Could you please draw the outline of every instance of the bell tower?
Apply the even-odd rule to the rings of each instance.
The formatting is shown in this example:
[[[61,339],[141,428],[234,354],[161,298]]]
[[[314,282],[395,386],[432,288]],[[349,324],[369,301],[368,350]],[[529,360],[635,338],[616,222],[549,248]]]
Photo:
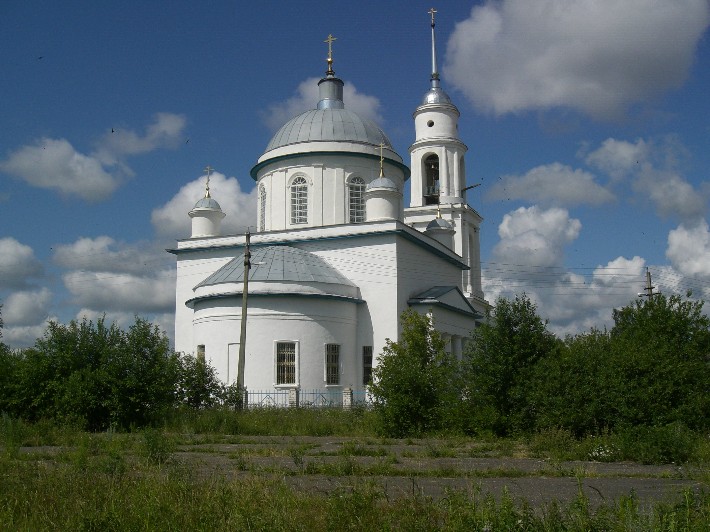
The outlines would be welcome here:
[[[409,149],[411,160],[411,188],[410,207],[405,210],[405,223],[424,233],[436,217],[445,220],[454,230],[450,248],[461,256],[470,269],[462,273],[461,289],[477,310],[485,310],[487,303],[484,299],[481,282],[479,225],[484,219],[466,203],[465,191],[471,187],[466,187],[466,176],[465,155],[468,149],[459,137],[458,129],[459,111],[441,86],[437,65],[435,30],[435,9],[429,11],[431,18],[431,52],[432,70],[429,89],[413,115],[415,126],[415,140]]]

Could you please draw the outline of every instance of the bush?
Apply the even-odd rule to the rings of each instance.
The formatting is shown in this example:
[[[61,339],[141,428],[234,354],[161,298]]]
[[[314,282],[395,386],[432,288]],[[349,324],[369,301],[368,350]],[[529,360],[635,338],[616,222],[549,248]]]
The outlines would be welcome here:
[[[445,343],[428,316],[419,314],[412,310],[406,310],[401,317],[402,330],[400,342],[393,342],[388,339],[377,366],[373,372],[373,383],[370,387],[381,433],[388,436],[399,437],[421,434],[449,426],[453,419],[460,397],[460,381],[457,361],[444,350]]]

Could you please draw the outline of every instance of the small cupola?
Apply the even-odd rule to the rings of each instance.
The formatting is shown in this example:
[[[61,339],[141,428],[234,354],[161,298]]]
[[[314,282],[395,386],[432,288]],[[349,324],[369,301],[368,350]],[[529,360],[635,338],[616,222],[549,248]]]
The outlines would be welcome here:
[[[208,165],[205,169],[207,175],[205,196],[199,200],[188,214],[192,220],[192,231],[191,238],[199,238],[220,236],[221,221],[227,215],[222,211],[218,202],[211,197],[210,193],[209,184],[212,168]]]
[[[366,211],[366,221],[391,220],[401,220],[401,203],[402,195],[395,182],[384,175],[384,159],[382,154],[383,144],[380,144],[380,170],[379,177],[368,184],[365,191]]]
[[[454,243],[453,239],[455,231],[451,223],[441,217],[440,208],[437,211],[437,217],[435,218],[428,224],[424,233],[433,238],[443,245],[452,250]]]

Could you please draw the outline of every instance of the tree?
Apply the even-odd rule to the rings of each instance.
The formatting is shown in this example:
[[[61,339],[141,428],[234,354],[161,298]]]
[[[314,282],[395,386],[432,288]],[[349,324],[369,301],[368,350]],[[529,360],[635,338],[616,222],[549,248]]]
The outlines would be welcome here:
[[[530,384],[530,402],[535,405],[536,413],[535,428],[539,430],[555,428],[567,429],[579,437],[590,434],[598,434],[614,426],[618,419],[623,392],[623,382],[619,375],[616,367],[611,363],[612,357],[611,337],[608,332],[593,329],[586,333],[567,337],[562,345],[536,364]]]
[[[169,348],[167,337],[158,328],[139,318],[126,332],[114,324],[108,326],[102,317],[95,323],[85,319],[80,322],[73,321],[68,325],[50,322],[43,337],[37,340],[33,348],[22,351],[14,362],[15,384],[7,401],[11,406],[11,414],[32,420],[50,418],[72,421],[90,430],[104,429],[112,425],[121,428],[144,425],[158,420],[175,402],[175,389],[179,371],[179,359]]]
[[[667,296],[658,294],[641,301],[636,301],[618,310],[613,311],[614,324],[611,333],[615,369],[623,380],[624,390],[619,421],[631,425],[663,425],[675,422],[681,422],[692,428],[705,429],[710,426],[710,319],[703,312],[704,301],[692,301],[689,294],[685,299],[678,295]]]
[[[382,432],[388,436],[397,437],[422,434],[444,427],[457,405],[459,394],[459,386],[457,361],[445,351],[445,343],[440,335],[434,328],[431,318],[409,309],[401,315],[402,332],[398,343],[388,339],[373,374],[373,382],[370,387]]]
[[[499,298],[485,323],[473,332],[464,357],[464,364],[466,417],[464,429],[468,432],[491,430],[501,435],[533,428],[536,411],[535,405],[530,401],[530,383],[535,365],[554,351],[560,342],[547,329],[547,323],[538,316],[535,304],[524,294],[511,300]]]

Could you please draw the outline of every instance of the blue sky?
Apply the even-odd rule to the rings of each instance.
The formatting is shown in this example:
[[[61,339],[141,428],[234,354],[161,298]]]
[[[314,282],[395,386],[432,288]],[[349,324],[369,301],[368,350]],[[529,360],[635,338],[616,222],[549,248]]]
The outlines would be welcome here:
[[[43,332],[46,320],[101,316],[129,325],[136,314],[150,318],[172,334],[174,258],[163,250],[189,234],[188,210],[201,195],[205,165],[215,167],[212,191],[227,214],[225,229],[236,232],[255,222],[254,184],[248,174],[279,124],[315,105],[315,80],[324,74],[328,33],[334,34],[335,71],[346,83],[346,106],[377,120],[406,162],[414,133],[412,115],[428,87],[430,70],[429,2],[207,2],[116,2],[5,0],[0,5],[0,297],[3,306],[4,340],[14,346],[30,345]],[[661,291],[710,296],[710,233],[708,227],[710,148],[710,45],[707,34],[710,12],[708,0],[504,0],[439,3],[436,26],[442,85],[461,111],[460,136],[467,145],[468,182],[484,184],[469,194],[469,203],[484,216],[481,253],[487,299],[527,292],[559,335],[609,324],[612,308],[626,304],[642,289],[647,266]]]

